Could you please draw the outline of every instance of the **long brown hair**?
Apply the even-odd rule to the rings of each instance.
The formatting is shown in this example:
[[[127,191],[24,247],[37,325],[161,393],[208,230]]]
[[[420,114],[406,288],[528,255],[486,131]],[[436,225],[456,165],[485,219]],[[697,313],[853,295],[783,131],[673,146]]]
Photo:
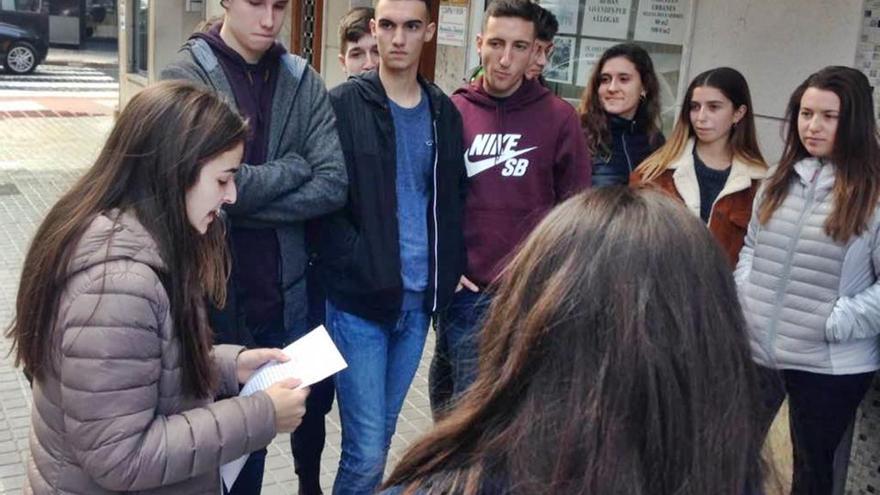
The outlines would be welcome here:
[[[186,218],[185,192],[195,184],[204,162],[244,142],[247,127],[241,117],[217,96],[192,84],[183,82],[163,82],[148,88],[133,97],[121,114],[94,164],[50,210],[35,234],[24,262],[16,303],[16,315],[6,334],[12,339],[16,366],[23,365],[26,372],[39,379],[52,369],[56,354],[53,336],[60,296],[67,281],[69,266],[78,240],[96,216],[113,209],[133,212],[157,244],[167,272],[159,274],[168,293],[174,326],[182,345],[183,379],[185,390],[202,397],[210,395],[215,378],[211,357],[212,333],[204,315],[204,302],[206,295],[219,305],[223,305],[229,262],[222,222],[213,222],[207,233],[201,236]]]
[[[578,108],[582,127],[586,136],[590,153],[594,156],[610,150],[611,136],[608,122],[609,116],[602,107],[598,93],[601,82],[601,74],[605,64],[608,60],[619,57],[623,57],[632,63],[638,72],[646,95],[640,103],[634,118],[640,129],[648,135],[651,143],[655,142],[660,132],[660,104],[659,83],[652,60],[646,50],[632,43],[623,43],[607,48],[595,65],[587,86],[582,95]]]
[[[514,494],[547,493],[625,495],[741,495],[758,483],[759,435],[755,419],[757,384],[746,338],[745,325],[726,259],[699,219],[661,192],[612,186],[577,195],[556,208],[531,234],[503,274],[481,335],[478,379],[443,420],[410,448],[385,484],[405,487],[404,493],[453,494],[473,495],[489,487],[504,487],[500,492]]]
[[[794,167],[797,162],[810,156],[800,139],[798,125],[801,99],[808,88],[815,88],[835,93],[840,100],[840,109],[834,145],[830,158],[835,171],[835,182],[833,188],[834,207],[824,224],[825,233],[837,242],[845,242],[854,235],[859,235],[864,232],[880,198],[880,149],[875,121],[872,88],[866,76],[858,70],[842,66],[829,66],[809,76],[791,95],[786,112],[787,129],[784,150],[778,166],[769,178],[757,212],[761,224],[766,224],[788,194],[789,184],[796,174]]]
[[[757,142],[755,125],[749,88],[745,78],[739,71],[728,67],[721,67],[706,71],[696,76],[688,88],[672,135],[665,145],[648,157],[636,170],[643,182],[650,182],[663,174],[671,163],[678,159],[683,153],[689,139],[696,135],[690,120],[690,108],[695,89],[699,87],[710,87],[718,90],[733,104],[734,112],[742,106],[746,106],[746,113],[735,126],[731,128],[728,143],[734,157],[746,163],[766,168],[767,166]]]

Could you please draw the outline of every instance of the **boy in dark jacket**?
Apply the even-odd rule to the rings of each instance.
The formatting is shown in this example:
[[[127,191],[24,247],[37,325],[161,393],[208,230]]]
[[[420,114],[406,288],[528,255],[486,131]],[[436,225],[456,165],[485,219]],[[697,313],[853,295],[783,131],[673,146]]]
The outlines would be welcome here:
[[[468,178],[464,225],[467,266],[450,305],[440,316],[438,324],[438,347],[446,349],[451,364],[453,395],[459,395],[472,383],[476,370],[479,325],[492,298],[485,291],[498,275],[515,248],[553,207],[590,184],[590,159],[574,107],[555,96],[538,81],[526,78],[526,71],[533,62],[536,34],[535,23],[540,7],[527,0],[494,0],[487,9],[482,33],[476,37],[484,74],[474,82],[456,91],[452,99],[462,116],[464,127],[465,160]],[[444,405],[434,402],[435,413]]]
[[[234,260],[226,309],[211,314],[217,342],[266,347],[284,347],[307,331],[305,221],[341,208],[345,198],[347,178],[335,126],[335,119],[322,79],[302,58],[290,55],[275,39],[284,23],[286,0],[222,0],[225,18],[204,33],[196,33],[182,47],[177,61],[162,70],[161,79],[184,79],[200,83],[224,94],[248,120],[251,131],[245,144],[244,163],[235,178],[238,189],[238,202],[225,208],[229,219],[229,241]],[[302,425],[290,436],[301,494],[320,494],[320,458],[324,443],[324,416],[332,404],[332,381],[313,385]],[[252,454],[230,493],[259,494],[266,450]]]
[[[333,494],[371,494],[381,481],[388,450],[402,404],[420,361],[431,315],[449,301],[463,266],[461,213],[463,198],[464,169],[461,119],[452,102],[435,86],[420,78],[417,71],[423,45],[433,37],[435,29],[427,0],[379,0],[371,26],[378,43],[381,62],[378,69],[348,80],[331,91],[331,100],[338,119],[338,130],[351,184],[345,209],[320,221],[320,265],[328,298],[326,323],[349,367],[335,376],[342,431],[342,452]]]

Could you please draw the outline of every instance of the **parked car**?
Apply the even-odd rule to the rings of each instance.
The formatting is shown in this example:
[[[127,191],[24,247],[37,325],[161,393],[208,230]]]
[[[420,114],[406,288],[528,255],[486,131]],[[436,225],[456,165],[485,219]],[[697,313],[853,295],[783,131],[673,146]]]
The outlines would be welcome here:
[[[48,44],[46,39],[38,35],[35,31],[0,21],[0,61],[6,72],[17,74],[26,74],[31,72],[41,63],[45,60],[48,52]]]

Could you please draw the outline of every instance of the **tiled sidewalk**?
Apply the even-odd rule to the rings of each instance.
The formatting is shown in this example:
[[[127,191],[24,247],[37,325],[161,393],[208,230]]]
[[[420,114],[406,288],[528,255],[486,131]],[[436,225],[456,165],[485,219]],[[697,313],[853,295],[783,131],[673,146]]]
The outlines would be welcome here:
[[[12,317],[21,265],[31,236],[47,210],[92,162],[112,125],[111,117],[25,117],[0,119],[0,243],[0,328],[6,329]],[[27,382],[8,356],[10,345],[8,339],[0,338],[0,460],[0,494],[20,493],[25,473],[31,396]],[[403,409],[389,458],[390,467],[397,461],[402,450],[408,443],[431,425],[427,394],[427,365],[434,345],[430,338],[420,368]],[[296,493],[296,485],[288,435],[280,435],[269,447],[263,493],[270,495]],[[335,409],[327,418],[327,444],[324,452],[322,470],[322,486],[329,492],[340,456],[340,433],[338,416]]]

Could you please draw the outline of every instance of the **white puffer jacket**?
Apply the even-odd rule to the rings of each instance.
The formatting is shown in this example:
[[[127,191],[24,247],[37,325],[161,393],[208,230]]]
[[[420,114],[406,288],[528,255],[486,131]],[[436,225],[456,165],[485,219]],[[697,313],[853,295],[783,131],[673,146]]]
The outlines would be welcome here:
[[[790,185],[787,197],[764,226],[759,223],[756,211],[753,215],[735,274],[741,302],[749,328],[754,361],[764,366],[779,369],[793,369],[825,374],[850,374],[874,371],[880,368],[878,337],[880,333],[880,284],[877,279],[880,262],[880,223],[875,209],[866,231],[844,243],[835,242],[825,233],[824,224],[834,207],[833,188],[835,181],[834,165],[809,157],[795,164],[796,177]],[[760,204],[763,192],[759,192],[754,205]]]

